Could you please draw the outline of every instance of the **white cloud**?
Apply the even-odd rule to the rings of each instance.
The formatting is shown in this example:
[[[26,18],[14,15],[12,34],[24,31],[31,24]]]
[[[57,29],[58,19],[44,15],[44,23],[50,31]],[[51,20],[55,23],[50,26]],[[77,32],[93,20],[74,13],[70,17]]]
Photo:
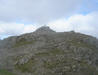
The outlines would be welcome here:
[[[6,37],[11,36],[13,36],[22,34],[35,31],[38,27],[38,26],[30,24],[27,25],[14,23],[0,23],[0,37],[2,38],[6,36]]]
[[[86,15],[79,14],[75,15],[74,15],[68,18],[64,18],[53,21],[48,23],[47,25],[52,29],[58,32],[68,31],[75,30],[76,32],[80,32],[85,34],[92,35],[98,37],[98,21],[97,23],[98,17],[98,12],[92,12],[94,13],[90,13]],[[10,23],[0,22],[0,37],[2,37],[2,38],[6,36],[6,37],[10,35],[12,36],[16,35],[20,35],[20,34],[32,32],[34,31],[41,26],[43,25],[38,25],[26,24],[28,25],[14,23]]]
[[[74,29],[73,28],[72,24],[71,26],[70,23],[65,19],[61,19],[48,23],[48,26],[52,29],[58,32],[67,31]]]
[[[62,31],[66,31],[75,30],[76,32],[80,32],[85,34],[92,35],[98,37],[98,21],[97,23],[98,17],[98,12],[95,12],[85,15],[80,14],[72,16],[67,19],[61,19],[48,23],[48,26],[50,26],[50,28],[54,29],[54,30],[62,32]]]
[[[35,30],[40,26],[41,26],[40,24],[48,24],[53,29],[57,31],[66,31],[75,30],[75,31],[84,33],[96,36],[98,37],[97,35],[98,33],[98,21],[97,23],[98,17],[98,12],[94,12],[92,11],[98,11],[98,4],[96,0],[0,0],[0,37],[12,35],[17,35],[34,31]],[[77,13],[81,13],[79,12],[85,13],[89,12],[93,12],[94,13],[92,13],[85,15],[81,14],[77,14]],[[26,23],[31,23],[38,24],[40,25],[34,25],[30,24],[24,25]],[[67,19],[67,18],[64,17],[72,16]],[[22,23],[20,24],[18,24],[18,21]],[[76,13],[77,15],[73,15]]]
[[[33,32],[38,28],[40,27],[32,25],[31,25],[28,25],[24,26],[24,29],[22,33],[28,33]]]

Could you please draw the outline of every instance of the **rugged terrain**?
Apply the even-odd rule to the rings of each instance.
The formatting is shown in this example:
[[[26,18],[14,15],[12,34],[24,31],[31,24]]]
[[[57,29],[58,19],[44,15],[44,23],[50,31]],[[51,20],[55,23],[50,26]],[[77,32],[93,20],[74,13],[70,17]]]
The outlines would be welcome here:
[[[69,32],[56,32],[52,30],[48,27],[42,27],[32,33],[24,34],[20,36],[15,36],[7,38],[3,40],[0,40],[0,75],[98,75],[98,39],[97,39],[94,37],[82,34],[81,33],[77,33],[73,31]]]

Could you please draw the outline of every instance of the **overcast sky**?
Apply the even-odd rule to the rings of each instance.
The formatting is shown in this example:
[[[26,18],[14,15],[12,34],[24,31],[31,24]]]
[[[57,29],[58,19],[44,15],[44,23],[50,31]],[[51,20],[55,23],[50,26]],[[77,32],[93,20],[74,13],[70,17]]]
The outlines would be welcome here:
[[[41,26],[45,24],[51,28],[52,29],[59,32],[75,30],[76,32],[80,32],[83,33],[97,37],[98,37],[98,18],[98,0],[0,0],[0,38],[4,38],[10,36],[20,35],[20,34],[32,32],[34,31]]]

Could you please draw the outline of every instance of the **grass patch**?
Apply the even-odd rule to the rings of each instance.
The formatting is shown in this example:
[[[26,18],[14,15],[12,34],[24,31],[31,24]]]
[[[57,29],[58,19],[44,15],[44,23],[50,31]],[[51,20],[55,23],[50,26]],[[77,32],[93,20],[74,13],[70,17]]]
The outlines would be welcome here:
[[[47,50],[47,52],[41,52],[34,54],[37,56],[46,56],[55,55],[64,54],[64,51],[62,50],[56,49],[52,49],[54,50]]]
[[[1,69],[3,70],[1,70],[0,68],[0,75],[16,75],[14,74],[13,73],[6,70]]]
[[[57,62],[52,62],[44,61],[44,67],[47,68],[51,69],[55,68],[59,63],[60,65],[60,62],[55,61]]]
[[[31,44],[35,41],[34,40],[30,41],[27,41],[27,40],[23,38],[21,39],[15,43],[13,47],[15,48],[18,47],[26,45]]]
[[[80,70],[80,71],[85,73],[87,75],[96,75],[96,73],[98,73],[96,70],[96,68],[95,67],[84,62],[82,62],[83,63],[80,63],[81,68],[82,67]]]
[[[67,59],[65,58],[61,59],[63,58],[59,59],[56,59],[55,57],[56,60],[49,59],[52,61],[44,61],[44,67],[50,69],[52,69],[58,67],[59,68],[60,66],[64,67],[62,65],[66,63],[67,61]],[[53,59],[54,59],[54,58],[53,57]]]
[[[35,54],[37,56],[46,56],[50,55],[49,52],[40,52]]]
[[[95,50],[95,46],[91,45],[87,43],[82,42],[84,41],[79,41],[74,39],[69,41],[72,45],[79,47],[83,47],[88,48]]]
[[[54,49],[49,51],[49,53],[54,54],[52,55],[64,54],[64,51],[56,48]]]
[[[16,64],[15,67],[16,69],[21,71],[22,72],[32,72],[36,71],[31,68],[35,65],[35,61],[32,59],[31,61],[30,59],[27,63],[20,65],[21,64]]]

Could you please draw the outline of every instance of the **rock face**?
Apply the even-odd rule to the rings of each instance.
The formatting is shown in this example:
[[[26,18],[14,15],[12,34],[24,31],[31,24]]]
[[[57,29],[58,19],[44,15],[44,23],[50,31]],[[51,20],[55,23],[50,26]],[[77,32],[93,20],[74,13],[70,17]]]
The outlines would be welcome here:
[[[54,33],[56,32],[52,30],[47,26],[43,26],[41,27],[34,32],[35,33],[40,35],[41,34],[47,34]]]
[[[4,69],[11,72],[16,75],[98,75],[98,39],[94,38],[94,37],[78,33],[73,32],[56,32],[52,30],[48,27],[44,26],[35,31],[35,32],[27,34],[22,34],[24,35],[18,36],[10,37],[1,41],[0,39],[0,70]]]

